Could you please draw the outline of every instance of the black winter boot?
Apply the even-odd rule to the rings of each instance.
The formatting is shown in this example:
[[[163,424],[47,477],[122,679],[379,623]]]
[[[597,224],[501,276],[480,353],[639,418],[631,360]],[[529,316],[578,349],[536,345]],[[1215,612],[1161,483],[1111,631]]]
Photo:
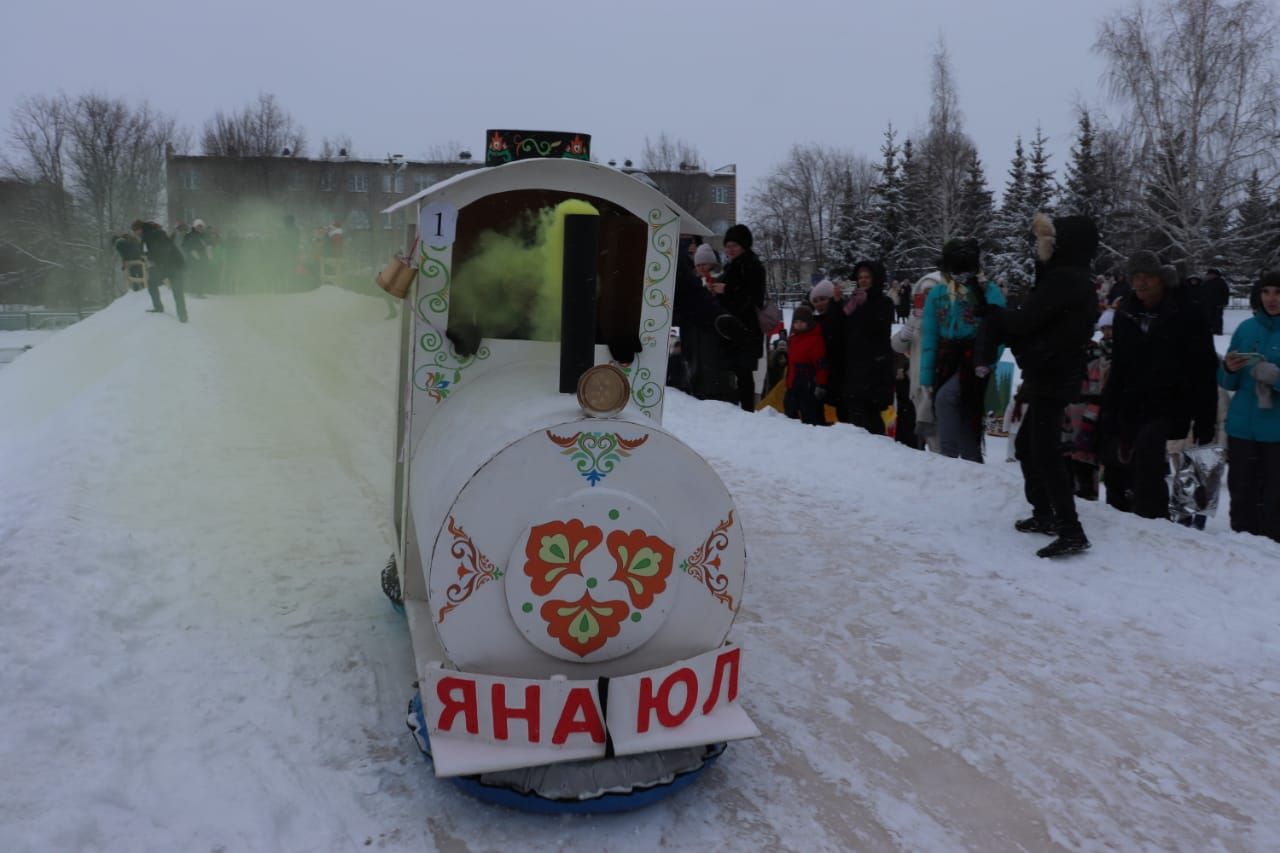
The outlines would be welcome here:
[[[1057,532],[1057,524],[1051,516],[1034,515],[1031,517],[1015,521],[1015,529],[1020,532],[1029,533],[1039,533],[1054,536]]]
[[[1082,552],[1090,548],[1090,543],[1078,521],[1072,524],[1063,525],[1058,531],[1058,536],[1053,542],[1037,551],[1037,556],[1044,558],[1051,558],[1070,555]]]

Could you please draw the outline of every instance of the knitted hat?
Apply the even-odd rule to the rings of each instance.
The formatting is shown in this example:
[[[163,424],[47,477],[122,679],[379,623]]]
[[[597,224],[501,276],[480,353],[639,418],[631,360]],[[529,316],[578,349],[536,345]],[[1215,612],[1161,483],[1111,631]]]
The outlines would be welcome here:
[[[694,260],[695,265],[705,264],[709,264],[714,267],[719,265],[719,259],[714,249],[706,242],[695,247]]]
[[[806,305],[800,305],[794,309],[792,317],[792,326],[798,321],[803,322],[812,328],[814,321],[814,313],[812,308]]]
[[[1161,273],[1161,263],[1154,252],[1143,250],[1135,253],[1129,258],[1127,266],[1127,273],[1131,276],[1139,273],[1157,275]]]
[[[823,279],[813,286],[809,293],[809,299],[811,303],[820,298],[825,298],[830,299],[834,297],[834,285],[829,279]]]
[[[737,244],[745,250],[751,248],[753,243],[753,237],[751,232],[747,226],[742,224],[736,224],[728,228],[724,236],[724,243],[732,242]]]
[[[943,271],[955,274],[961,273],[978,272],[980,268],[980,247],[978,241],[972,238],[952,238],[943,245],[940,267]]]

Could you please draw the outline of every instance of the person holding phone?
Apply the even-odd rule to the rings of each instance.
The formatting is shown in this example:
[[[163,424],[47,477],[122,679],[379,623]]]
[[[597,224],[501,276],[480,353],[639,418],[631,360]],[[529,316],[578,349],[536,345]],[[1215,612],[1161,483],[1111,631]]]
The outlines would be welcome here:
[[[1255,315],[1240,324],[1233,335],[1228,352],[1219,370],[1218,381],[1222,388],[1234,392],[1228,411],[1226,430],[1228,437],[1228,488],[1230,496],[1230,519],[1232,530],[1263,535],[1280,542],[1280,400],[1276,400],[1280,392],[1280,275],[1280,271],[1267,273],[1253,288],[1249,299]]]

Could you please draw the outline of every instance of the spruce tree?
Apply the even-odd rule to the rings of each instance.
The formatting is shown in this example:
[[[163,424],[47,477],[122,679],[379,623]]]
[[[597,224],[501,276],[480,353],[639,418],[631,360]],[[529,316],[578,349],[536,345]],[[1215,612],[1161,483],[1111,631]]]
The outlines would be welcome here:
[[[1265,186],[1255,168],[1246,184],[1244,197],[1236,209],[1229,236],[1230,250],[1228,254],[1235,277],[1253,282],[1261,270],[1274,265],[1276,252],[1280,245],[1280,232],[1267,197]]]
[[[931,248],[926,232],[926,216],[929,204],[929,191],[924,166],[915,154],[913,142],[909,138],[904,141],[901,154],[902,224],[898,255],[900,267],[912,276],[918,276],[936,267],[936,252]]]
[[[896,132],[890,124],[885,133],[881,149],[882,160],[878,170],[877,181],[871,192],[871,201],[858,229],[857,243],[869,257],[881,260],[890,270],[896,270],[901,263],[898,250],[900,245],[904,217],[903,202],[903,183],[898,161],[900,151],[896,143]]]
[[[830,252],[825,264],[828,275],[844,277],[850,275],[854,267],[863,255],[865,243],[862,228],[866,213],[854,197],[852,177],[846,173],[841,193],[840,211],[830,243]]]
[[[995,230],[993,199],[992,193],[988,187],[984,170],[978,154],[975,150],[970,156],[962,186],[960,202],[961,216],[961,228],[963,236],[977,238],[982,245],[984,252],[991,251],[995,246],[992,236]]]
[[[1066,168],[1066,181],[1063,189],[1061,205],[1065,214],[1090,216],[1101,229],[1102,225],[1098,220],[1106,216],[1106,189],[1103,185],[1101,162],[1094,149],[1094,132],[1090,115],[1087,109],[1079,112],[1077,141],[1071,151],[1071,159]]]
[[[999,212],[994,221],[994,232],[990,236],[994,247],[984,266],[988,274],[1004,285],[1010,295],[1020,294],[1029,287],[1034,271],[1034,259],[1032,253],[1031,219],[1035,209],[1031,205],[1028,192],[1029,177],[1027,160],[1021,136],[1017,136],[1015,144],[1015,152],[1011,162]]]
[[[1041,128],[1037,126],[1036,135],[1032,142],[1026,182],[1026,201],[1032,212],[1042,211],[1052,214],[1053,200],[1057,189],[1053,173],[1049,168],[1048,162],[1051,156],[1044,150],[1048,139],[1043,136]]]

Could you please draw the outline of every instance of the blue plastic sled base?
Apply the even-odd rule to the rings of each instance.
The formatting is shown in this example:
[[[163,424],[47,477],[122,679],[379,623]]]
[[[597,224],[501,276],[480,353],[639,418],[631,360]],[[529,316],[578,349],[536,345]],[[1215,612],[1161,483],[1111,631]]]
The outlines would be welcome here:
[[[639,809],[659,801],[687,787],[724,753],[726,743],[708,744],[701,766],[676,775],[670,781],[637,788],[625,793],[607,792],[587,799],[553,799],[531,792],[521,792],[509,787],[482,783],[478,775],[454,777],[448,779],[464,792],[482,801],[528,813],[551,814],[596,814],[619,813]],[[409,705],[410,728],[428,764],[432,763],[430,748],[420,694],[415,694]]]

